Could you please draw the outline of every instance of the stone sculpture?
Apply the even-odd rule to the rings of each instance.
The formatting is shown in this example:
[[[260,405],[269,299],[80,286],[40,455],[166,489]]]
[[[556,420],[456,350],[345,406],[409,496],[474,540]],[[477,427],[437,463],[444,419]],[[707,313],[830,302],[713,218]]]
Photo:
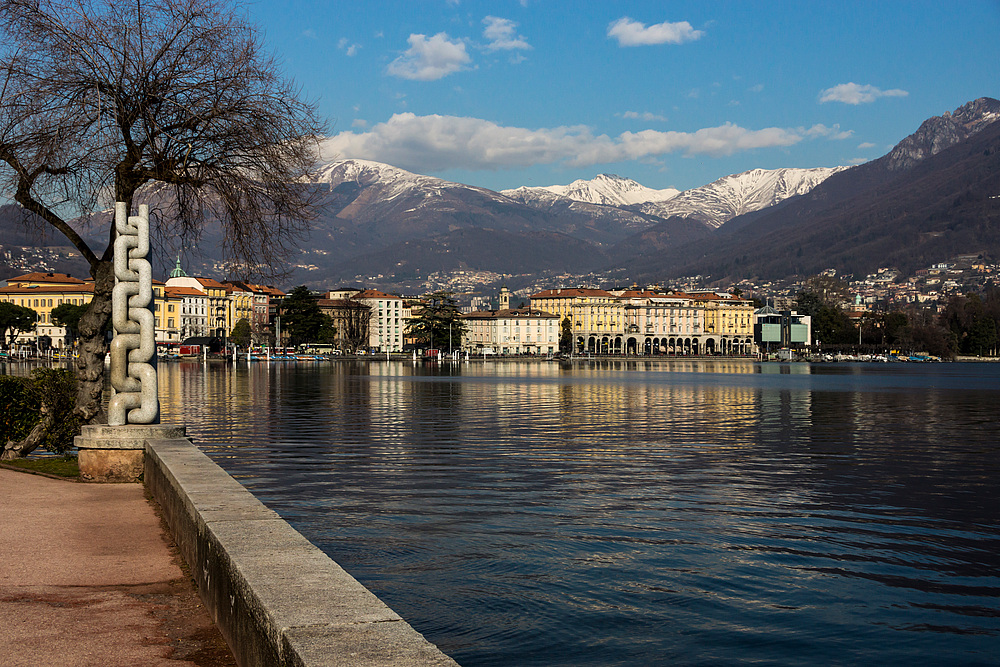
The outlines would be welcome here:
[[[108,424],[114,426],[129,424],[155,424],[159,422],[159,409],[155,360],[156,354],[154,316],[151,308],[152,298],[151,266],[146,258],[149,251],[149,222],[147,205],[139,205],[138,216],[129,216],[126,204],[118,201],[115,213],[115,223],[118,236],[114,248],[114,268],[116,283],[112,295],[112,321],[115,332],[110,351],[110,373],[113,392],[108,411]]]

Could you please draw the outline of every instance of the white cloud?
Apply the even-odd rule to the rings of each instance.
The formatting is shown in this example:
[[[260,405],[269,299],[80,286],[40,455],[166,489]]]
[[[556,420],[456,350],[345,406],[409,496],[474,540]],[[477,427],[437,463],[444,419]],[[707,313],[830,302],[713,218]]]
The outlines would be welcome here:
[[[754,93],[759,93],[763,91],[764,89],[764,85],[762,84],[755,84],[757,85],[752,86],[749,90]]]
[[[798,131],[805,136],[811,138],[823,137],[832,140],[843,140],[853,136],[853,130],[841,131],[839,123],[829,127],[822,124],[816,124],[808,128],[798,128]]]
[[[347,56],[352,57],[356,55],[357,51],[361,46],[357,44],[353,44],[346,38],[341,38],[338,42],[337,49],[344,51]]]
[[[351,126],[357,128],[365,128],[368,124],[366,120],[362,119],[353,119]]]
[[[704,36],[705,32],[695,29],[686,21],[674,23],[666,22],[647,26],[628,17],[622,17],[610,23],[607,30],[607,37],[616,39],[620,46],[636,46],[666,44],[680,44],[696,40]]]
[[[864,142],[860,144],[856,147],[860,150],[866,150],[872,148],[873,148],[877,145],[874,143],[868,142]]]
[[[690,132],[644,130],[639,132],[626,132],[614,137],[603,134],[597,135],[587,126],[569,126],[535,129],[502,126],[490,121],[476,118],[435,115],[419,116],[412,113],[400,113],[364,132],[342,132],[324,141],[323,154],[329,158],[355,158],[375,160],[419,172],[432,172],[450,169],[491,170],[546,164],[562,164],[576,167],[636,160],[649,160],[667,154],[725,156],[748,150],[790,146],[810,138],[831,135],[837,128],[769,128],[750,130],[731,123]]]
[[[481,21],[485,24],[483,35],[488,41],[487,50],[531,50],[532,48],[527,42],[524,37],[516,33],[517,23],[507,19],[492,16],[488,16]]]
[[[450,40],[447,34],[442,32],[428,38],[422,34],[411,34],[408,39],[410,48],[390,64],[387,70],[389,74],[405,79],[425,81],[436,80],[463,69],[470,61],[464,42]]]
[[[664,122],[668,120],[667,117],[649,112],[643,112],[627,111],[622,114],[622,118],[633,120],[641,120],[649,122],[654,121]]]
[[[883,90],[871,85],[863,85],[850,82],[844,84],[840,84],[821,91],[819,97],[819,103],[838,102],[854,105],[873,102],[877,99],[883,97],[906,97],[909,92],[899,89]]]

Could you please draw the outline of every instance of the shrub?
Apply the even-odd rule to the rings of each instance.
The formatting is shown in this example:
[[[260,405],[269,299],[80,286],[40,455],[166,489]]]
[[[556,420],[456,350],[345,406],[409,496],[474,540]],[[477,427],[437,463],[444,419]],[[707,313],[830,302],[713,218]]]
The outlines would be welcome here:
[[[0,376],[0,450],[6,442],[11,440],[18,441],[27,436],[33,426],[39,419],[40,404],[35,394],[30,389],[31,380],[22,377]]]
[[[53,425],[39,445],[44,449],[61,454],[73,448],[75,435],[80,432],[80,421],[73,413],[77,381],[71,370],[40,368],[32,371],[30,378],[18,378],[0,375],[0,405],[6,405],[0,425],[0,447],[9,440],[19,441],[25,438],[41,417],[42,405],[53,417]]]

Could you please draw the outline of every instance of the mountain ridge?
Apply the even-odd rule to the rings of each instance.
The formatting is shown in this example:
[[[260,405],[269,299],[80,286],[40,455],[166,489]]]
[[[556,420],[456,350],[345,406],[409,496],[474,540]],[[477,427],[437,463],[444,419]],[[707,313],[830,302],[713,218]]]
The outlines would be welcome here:
[[[314,188],[321,201],[320,212],[298,253],[289,260],[295,282],[316,285],[367,276],[381,276],[382,284],[393,284],[395,274],[424,275],[438,270],[486,270],[505,274],[504,266],[523,272],[587,273],[617,267],[649,279],[703,273],[721,277],[789,274],[829,268],[820,262],[840,262],[841,268],[862,267],[873,261],[821,242],[823,235],[886,260],[901,257],[892,244],[912,243],[917,258],[929,257],[935,246],[906,235],[920,228],[940,240],[938,248],[967,247],[976,238],[971,229],[993,230],[990,204],[1000,191],[989,193],[994,145],[990,143],[1000,116],[1000,101],[982,97],[925,122],[884,156],[859,166],[805,169],[751,169],[684,192],[647,188],[633,180],[608,174],[563,185],[498,192],[413,173],[389,165],[363,160],[339,160],[324,164],[304,187]],[[167,234],[160,254],[185,253],[185,268],[191,273],[223,278],[228,266],[218,248],[222,232],[210,220],[200,241],[174,248]],[[0,239],[8,245],[65,246],[67,242],[52,232],[39,239],[13,229],[13,217],[0,210]],[[939,223],[954,212],[955,235],[938,229],[913,211],[922,211]],[[960,159],[941,155],[962,144],[972,152]],[[25,265],[27,254],[19,250],[18,266]],[[867,221],[861,230],[852,217]],[[911,183],[920,178],[921,192]]]

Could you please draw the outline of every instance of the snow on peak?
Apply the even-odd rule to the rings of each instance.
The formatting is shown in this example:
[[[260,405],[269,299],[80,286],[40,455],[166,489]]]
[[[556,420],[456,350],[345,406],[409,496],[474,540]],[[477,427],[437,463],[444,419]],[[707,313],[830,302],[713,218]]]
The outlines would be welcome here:
[[[386,164],[368,160],[354,159],[343,159],[324,164],[315,170],[310,181],[314,183],[328,185],[332,189],[343,183],[352,182],[362,186],[378,185],[384,197],[394,197],[406,193],[419,193],[426,197],[440,196],[443,191],[449,189],[464,189],[480,191],[494,198],[500,196],[486,189],[461,184],[434,177],[414,173]]]
[[[805,169],[785,168],[772,170],[756,169],[723,177],[707,185],[686,191],[666,202],[645,204],[640,208],[644,212],[663,217],[678,216],[698,219],[713,227],[720,226],[733,217],[772,206],[790,197],[805,194],[829,177],[847,167]]]
[[[347,181],[372,181],[393,182],[402,180],[406,181],[421,182],[440,181],[441,179],[415,174],[393,166],[373,161],[356,159],[346,159],[335,161],[322,165],[315,171],[311,180],[315,183],[337,183]]]
[[[616,206],[625,206],[642,203],[666,201],[679,194],[679,190],[670,188],[661,190],[648,188],[631,179],[609,174],[601,174],[590,180],[577,180],[567,185],[557,185],[542,187],[522,187],[515,190],[506,190],[501,193],[520,200],[533,198],[542,199],[550,199],[552,195],[586,203]]]

